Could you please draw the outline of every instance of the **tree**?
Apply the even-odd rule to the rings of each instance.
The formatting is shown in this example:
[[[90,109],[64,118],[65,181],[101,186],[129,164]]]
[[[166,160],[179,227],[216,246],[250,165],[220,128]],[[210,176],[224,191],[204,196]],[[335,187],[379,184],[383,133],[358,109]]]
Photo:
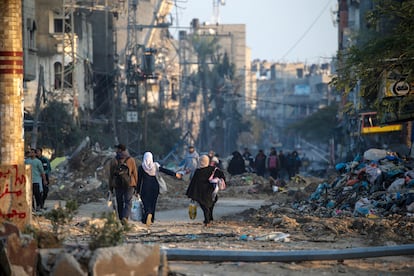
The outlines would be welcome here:
[[[287,131],[294,132],[310,142],[315,142],[328,144],[329,140],[335,135],[334,129],[336,128],[337,124],[336,113],[337,115],[338,108],[336,105],[332,105],[317,111],[307,118],[291,125],[287,127]]]
[[[356,37],[357,43],[350,47],[339,52],[338,55],[338,72],[337,77],[332,80],[338,91],[342,91],[345,96],[356,87],[360,83],[360,94],[366,107],[380,111],[384,111],[384,104],[387,100],[385,96],[380,93],[384,79],[391,74],[396,74],[407,83],[412,83],[414,79],[414,1],[394,0],[374,0],[375,4],[373,9],[366,12],[365,16],[366,22],[366,26]],[[410,100],[411,96],[406,95],[402,97],[397,96],[402,101]],[[393,108],[398,108],[395,104]]]
[[[39,145],[50,147],[54,149],[57,156],[66,154],[68,149],[74,148],[84,137],[81,136],[81,131],[75,124],[72,117],[67,110],[67,106],[60,102],[54,101],[50,101],[40,114],[39,118],[41,122],[39,140]]]
[[[196,34],[192,38],[192,44],[197,55],[198,59],[198,72],[196,78],[199,82],[202,90],[203,106],[203,117],[201,121],[201,128],[199,138],[199,144],[201,148],[211,147],[214,145],[215,150],[225,154],[236,147],[236,143],[238,134],[245,130],[248,124],[242,122],[242,117],[237,110],[234,103],[237,97],[238,83],[240,81],[235,78],[235,73],[236,69],[234,64],[230,63],[227,53],[221,54],[217,36],[205,36]]]
[[[174,122],[172,118],[174,118],[173,111],[163,108],[158,109],[154,109],[147,114],[148,118],[148,124],[150,131],[150,136],[147,142],[145,151],[150,151],[157,155],[164,156],[171,150],[180,138],[180,129],[174,127]]]

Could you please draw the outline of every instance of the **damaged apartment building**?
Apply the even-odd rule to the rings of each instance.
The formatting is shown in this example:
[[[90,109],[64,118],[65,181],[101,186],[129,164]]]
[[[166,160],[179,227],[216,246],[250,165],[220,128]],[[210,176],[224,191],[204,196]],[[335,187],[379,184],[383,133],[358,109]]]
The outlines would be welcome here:
[[[23,0],[24,71],[24,86],[25,110],[34,117],[36,112],[53,100],[64,103],[68,111],[78,123],[86,123],[97,118],[104,122],[111,120],[113,103],[124,98],[126,94],[125,87],[126,82],[124,70],[125,69],[128,38],[128,26],[131,15],[128,8],[135,6],[133,17],[136,24],[140,24],[153,25],[161,10],[166,14],[170,11],[165,9],[164,0],[148,0],[144,1],[124,0],[109,1],[99,0],[80,1],[70,0]],[[151,40],[154,36],[150,28],[139,31],[136,27],[136,38],[132,43],[157,47]]]

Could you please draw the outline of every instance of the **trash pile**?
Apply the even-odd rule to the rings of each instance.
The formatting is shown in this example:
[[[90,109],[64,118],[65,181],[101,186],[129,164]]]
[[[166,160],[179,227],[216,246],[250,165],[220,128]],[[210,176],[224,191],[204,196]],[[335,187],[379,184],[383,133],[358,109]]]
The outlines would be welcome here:
[[[353,161],[346,163],[340,163],[335,166],[338,175],[331,183],[327,182],[320,183],[308,198],[309,205],[304,205],[299,202],[294,203],[298,209],[312,208],[315,212],[319,212],[323,216],[329,217],[342,216],[366,217],[371,218],[383,217],[395,214],[410,216],[414,216],[414,171],[411,163],[401,159],[393,153],[390,153],[380,149],[370,149],[365,152],[363,156],[356,156]]]

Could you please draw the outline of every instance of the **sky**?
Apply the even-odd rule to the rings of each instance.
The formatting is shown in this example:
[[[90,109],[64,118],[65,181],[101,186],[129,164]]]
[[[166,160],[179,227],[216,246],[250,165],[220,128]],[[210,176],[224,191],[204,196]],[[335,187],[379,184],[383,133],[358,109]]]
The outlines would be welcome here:
[[[258,59],[276,62],[294,62],[317,63],[328,62],[337,52],[337,28],[334,24],[336,17],[334,13],[337,9],[337,0],[222,0],[226,3],[219,6],[219,24],[246,24],[246,43],[252,52],[252,59]],[[176,5],[172,12],[174,26],[188,28],[192,19],[197,17],[201,23],[213,21],[213,2],[218,0],[175,0]],[[171,31],[176,38],[178,29]]]

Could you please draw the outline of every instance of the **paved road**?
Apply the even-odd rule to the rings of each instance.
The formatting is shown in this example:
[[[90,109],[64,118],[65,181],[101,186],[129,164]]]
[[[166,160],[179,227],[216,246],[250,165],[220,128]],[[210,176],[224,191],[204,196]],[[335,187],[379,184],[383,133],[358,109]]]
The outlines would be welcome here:
[[[220,198],[215,207],[214,214],[215,219],[219,219],[220,217],[241,212],[247,209],[253,208],[257,209],[264,204],[264,200],[257,200]],[[156,216],[156,220],[160,222],[191,222],[189,221],[198,222],[202,222],[204,218],[202,212],[198,205],[197,212],[197,217],[194,221],[189,219],[188,208],[182,208],[167,210],[157,211]],[[95,217],[99,217],[101,213],[106,210],[106,202],[104,199],[100,202],[93,202],[80,205],[77,214],[74,219],[80,221],[90,219],[95,213]],[[59,203],[59,201],[47,200],[46,202],[46,206],[49,210]],[[65,206],[65,202],[61,201],[62,206]]]
[[[215,206],[213,215],[215,219],[219,219],[220,217],[241,212],[247,209],[252,208],[258,209],[264,202],[264,200],[251,200],[229,199],[219,199]],[[159,221],[166,221],[164,222],[173,221],[190,221],[187,208],[181,208],[172,210],[158,211],[156,214],[156,219]],[[197,212],[197,217],[194,221],[198,221],[202,222],[204,219],[202,211],[198,205]]]

